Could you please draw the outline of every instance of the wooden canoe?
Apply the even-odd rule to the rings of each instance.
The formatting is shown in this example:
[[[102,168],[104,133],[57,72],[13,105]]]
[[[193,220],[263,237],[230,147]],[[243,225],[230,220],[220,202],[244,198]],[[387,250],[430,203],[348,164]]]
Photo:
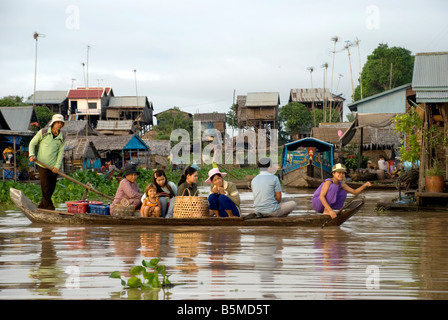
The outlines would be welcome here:
[[[363,199],[355,200],[334,219],[322,214],[309,214],[297,216],[279,217],[247,218],[249,217],[223,218],[212,217],[208,218],[146,218],[134,216],[127,217],[84,213],[69,213],[66,211],[40,209],[18,189],[10,188],[10,194],[11,198],[15,204],[25,215],[31,222],[35,223],[54,224],[77,225],[146,225],[161,226],[165,225],[170,226],[237,226],[246,227],[261,226],[284,227],[291,226],[320,227],[327,223],[324,227],[339,226],[360,210],[364,203]]]

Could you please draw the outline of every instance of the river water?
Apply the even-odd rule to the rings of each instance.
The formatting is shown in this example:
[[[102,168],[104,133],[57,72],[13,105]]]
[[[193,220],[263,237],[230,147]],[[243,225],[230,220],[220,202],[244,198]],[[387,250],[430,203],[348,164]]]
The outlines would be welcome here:
[[[283,228],[255,227],[248,228],[228,227],[61,226],[32,224],[13,206],[0,205],[0,299],[157,299],[161,300],[204,299],[281,299],[448,299],[448,211],[408,212],[376,212],[375,207],[377,201],[395,197],[394,192],[369,190],[364,192],[366,204],[361,211],[340,227],[320,228],[289,227]],[[123,289],[119,279],[108,278],[112,271],[121,271],[125,279],[129,278],[128,272],[131,267],[154,257],[161,257],[160,263],[166,266],[171,282],[179,284],[169,289],[143,291]],[[284,191],[284,198],[293,198],[299,203],[292,216],[311,212],[312,189],[293,192]],[[252,195],[244,191],[240,193],[245,206],[249,205]]]

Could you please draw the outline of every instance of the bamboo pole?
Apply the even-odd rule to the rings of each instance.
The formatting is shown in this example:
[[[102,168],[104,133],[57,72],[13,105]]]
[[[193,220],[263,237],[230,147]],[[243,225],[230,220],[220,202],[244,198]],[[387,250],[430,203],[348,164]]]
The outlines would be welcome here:
[[[113,201],[115,199],[95,189],[89,184],[84,184],[77,180],[59,171],[58,170],[58,174],[67,179],[85,188],[89,191],[95,192],[96,193],[108,199]],[[50,170],[52,169],[51,167],[44,163],[36,159],[35,162],[40,165]]]

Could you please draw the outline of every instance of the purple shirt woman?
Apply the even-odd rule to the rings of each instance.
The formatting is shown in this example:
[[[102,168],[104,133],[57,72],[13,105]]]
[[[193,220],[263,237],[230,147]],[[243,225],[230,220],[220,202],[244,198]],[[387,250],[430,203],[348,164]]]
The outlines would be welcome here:
[[[343,181],[345,177],[346,167],[339,163],[332,167],[332,173],[333,177],[325,180],[314,193],[312,200],[313,207],[317,212],[329,215],[333,218],[337,217],[334,210],[338,210],[342,208],[346,199],[347,193],[358,194],[367,187],[371,186],[371,182],[367,182],[355,190],[350,187]]]

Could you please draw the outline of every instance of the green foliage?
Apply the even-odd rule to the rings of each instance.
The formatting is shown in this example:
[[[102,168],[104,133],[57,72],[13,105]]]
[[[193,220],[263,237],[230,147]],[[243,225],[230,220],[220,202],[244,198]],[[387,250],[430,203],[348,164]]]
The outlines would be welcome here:
[[[438,162],[436,159],[433,159],[433,166],[432,168],[425,171],[425,176],[442,176],[444,175],[444,171],[439,167]]]
[[[418,141],[417,133],[421,128],[423,123],[421,119],[415,110],[415,108],[411,108],[409,113],[404,114],[395,116],[392,120],[395,125],[395,133],[400,132],[402,135],[402,143],[399,150],[402,161],[407,161],[411,163],[414,167],[416,163],[420,158],[421,147]]]
[[[51,119],[54,113],[46,106],[35,106],[34,108],[36,115],[40,128],[44,128],[48,123]]]
[[[191,129],[193,125],[192,119],[187,119],[184,114],[180,110],[178,107],[174,107],[173,109],[180,112],[165,112],[159,115],[157,119],[159,123],[153,128],[157,133],[156,139],[163,140],[170,140],[170,136],[172,131],[176,129],[186,129],[192,138],[192,133]]]
[[[363,67],[361,75],[362,75],[362,80],[363,98],[365,98],[382,92],[411,82],[412,78],[414,62],[414,56],[411,55],[411,51],[400,47],[393,47],[389,48],[387,44],[382,43],[367,57],[367,61]],[[358,85],[355,90],[354,99],[356,101],[361,99],[360,86]]]
[[[290,103],[280,108],[279,113],[279,121],[286,123],[285,124],[285,131],[291,135],[305,129],[310,129],[312,126],[312,122],[311,113],[307,109],[305,105],[295,102],[290,102]]]
[[[231,110],[226,113],[226,124],[231,128],[238,128],[238,120],[236,111],[237,105],[233,103],[230,109]]]
[[[10,97],[5,97],[1,99],[0,100],[0,107],[23,106],[27,104],[23,102],[23,97],[15,96],[8,96]]]
[[[142,260],[142,264],[132,267],[129,271],[130,277],[126,282],[122,277],[120,271],[115,271],[111,273],[109,277],[112,278],[120,279],[123,287],[130,288],[151,289],[162,288],[160,287],[169,286],[172,284],[169,280],[170,275],[167,274],[165,265],[159,265],[160,257],[149,261]]]

